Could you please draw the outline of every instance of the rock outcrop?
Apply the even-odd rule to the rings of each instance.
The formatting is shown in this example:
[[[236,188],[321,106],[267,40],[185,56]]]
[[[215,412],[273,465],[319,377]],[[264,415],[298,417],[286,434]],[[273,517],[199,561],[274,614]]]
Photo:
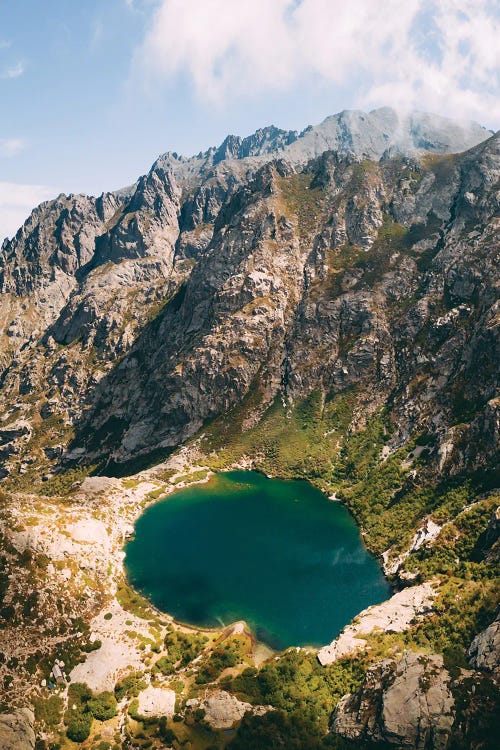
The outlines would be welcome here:
[[[175,707],[176,695],[175,691],[169,689],[150,686],[139,693],[138,702],[138,714],[145,717],[159,717],[163,716],[172,717],[175,711]]]
[[[230,729],[238,722],[242,719],[245,714],[249,712],[256,716],[260,716],[273,708],[266,706],[255,706],[240,700],[233,695],[224,690],[216,690],[208,695],[202,702],[197,699],[191,699],[188,703],[189,708],[198,708],[204,711],[204,719],[210,727],[216,730]]]
[[[33,712],[29,709],[18,709],[13,713],[0,713],[0,748],[5,748],[5,750],[34,750],[35,744],[35,733],[33,728],[34,720]]]
[[[205,714],[204,719],[215,729],[226,729],[231,727],[244,716],[246,712],[253,708],[250,704],[240,701],[229,693],[225,691],[219,691],[210,695],[202,704]]]
[[[318,660],[324,666],[366,647],[367,643],[361,636],[376,632],[387,632],[391,633],[402,632],[416,619],[432,612],[432,606],[436,594],[431,583],[425,583],[418,586],[403,589],[381,604],[370,607],[360,613],[350,625],[346,627],[338,637],[330,644],[318,650]]]
[[[343,737],[363,742],[384,743],[389,746],[419,750],[444,750],[448,747],[455,716],[454,700],[450,687],[450,676],[444,668],[442,657],[435,655],[426,655],[406,652],[398,663],[386,659],[369,669],[362,687],[358,693],[345,696],[337,706],[332,721],[332,730]]]
[[[475,637],[468,651],[468,657],[471,665],[477,669],[491,673],[500,679],[500,616],[498,616],[494,622],[487,628]]]

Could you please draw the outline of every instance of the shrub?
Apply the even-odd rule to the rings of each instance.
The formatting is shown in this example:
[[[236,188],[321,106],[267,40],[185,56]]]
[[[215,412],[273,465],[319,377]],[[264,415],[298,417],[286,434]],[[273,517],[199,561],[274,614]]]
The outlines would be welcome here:
[[[86,643],[82,648],[87,653],[98,650],[102,647],[102,641],[98,639],[94,641]]]
[[[137,697],[140,691],[145,689],[147,686],[143,678],[143,674],[140,672],[134,672],[125,677],[115,685],[114,692],[117,701],[121,701],[125,696],[132,697]]]
[[[321,666],[314,655],[293,649],[284,653],[278,660],[267,663],[259,670],[250,667],[233,679],[228,688],[240,698],[254,704],[270,704],[276,708],[290,713],[299,712],[305,718],[318,723],[322,730],[326,732],[329,716],[342,696],[357,689],[361,685],[365,671],[362,659],[342,659],[326,667]]]
[[[208,641],[207,637],[199,633],[185,633],[173,630],[167,633],[164,642],[169,654],[160,658],[155,664],[153,668],[153,673],[158,671],[166,675],[170,674],[175,671],[176,665],[185,666],[200,654]]]
[[[117,712],[117,702],[114,694],[108,691],[105,691],[93,697],[89,702],[89,709],[95,718],[101,721],[105,721],[115,716]]]
[[[269,750],[280,750],[284,748],[288,750],[318,750],[322,745],[323,738],[318,726],[311,721],[297,714],[288,715],[281,711],[273,711],[261,717],[255,717],[247,713],[244,717],[237,734],[228,746],[229,750]]]
[[[93,718],[88,706],[88,704],[92,697],[92,693],[89,687],[83,683],[74,683],[69,686],[68,695],[68,709],[65,714],[64,719],[67,728],[66,733],[68,738],[76,742],[82,742],[89,736]]]
[[[66,733],[69,739],[75,742],[80,743],[87,739],[89,737],[92,724],[92,715],[88,710],[81,713],[74,712],[72,716],[67,721],[67,728]]]
[[[226,643],[214,649],[210,655],[201,666],[199,671],[196,676],[195,680],[197,684],[204,684],[215,680],[226,668],[233,667],[241,662],[241,652],[237,643]]]
[[[63,701],[61,697],[56,695],[53,695],[46,699],[40,697],[34,701],[34,710],[36,719],[46,724],[48,727],[53,728],[59,725],[62,719]]]
[[[113,693],[106,691],[95,696],[87,685],[83,683],[72,683],[68,691],[68,708],[64,718],[67,728],[66,733],[68,738],[76,742],[82,742],[89,736],[93,718],[103,721],[107,720],[116,715],[116,700]]]

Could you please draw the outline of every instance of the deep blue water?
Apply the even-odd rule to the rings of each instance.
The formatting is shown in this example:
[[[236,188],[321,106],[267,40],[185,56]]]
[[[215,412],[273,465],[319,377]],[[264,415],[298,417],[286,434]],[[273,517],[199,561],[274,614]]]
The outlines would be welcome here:
[[[365,549],[353,518],[341,504],[332,502],[307,482],[274,480],[253,472],[232,472],[217,475],[209,482],[179,491],[147,509],[137,521],[134,538],[127,544],[125,564],[130,583],[149,598],[157,608],[172,615],[179,621],[201,627],[227,625],[237,620],[245,620],[253,629],[259,639],[278,649],[294,645],[322,645],[330,642],[349,621],[365,607],[390,597],[390,589],[377,562]]]

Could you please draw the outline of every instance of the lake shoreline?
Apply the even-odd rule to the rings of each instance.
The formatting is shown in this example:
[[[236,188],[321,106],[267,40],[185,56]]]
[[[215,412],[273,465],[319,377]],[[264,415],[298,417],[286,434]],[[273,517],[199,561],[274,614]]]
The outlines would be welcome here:
[[[182,627],[211,633],[226,629],[241,620],[245,621],[255,640],[269,646],[274,652],[296,646],[316,650],[338,633],[361,611],[372,604],[377,604],[390,598],[392,591],[377,560],[367,549],[355,520],[343,503],[333,501],[307,480],[283,480],[270,477],[262,472],[248,471],[246,465],[243,471],[208,472],[204,478],[189,484],[178,485],[146,508],[135,521],[133,541],[128,541],[125,550],[130,554],[134,544],[137,553],[137,523],[147,524],[151,512],[156,521],[148,532],[153,536],[148,540],[146,558],[140,562],[141,569],[149,564],[155,548],[162,551],[167,544],[169,561],[162,575],[155,569],[163,562],[163,553],[157,552],[149,583],[131,572],[130,559],[122,561],[128,584],[165,616],[169,616]],[[193,563],[192,575],[199,576],[201,572],[190,559],[189,549],[194,543],[198,558],[214,563],[219,556],[216,584],[222,592],[222,611],[217,615],[209,615],[207,619],[225,618],[224,609],[233,595],[243,586],[250,587],[250,599],[236,618],[223,628],[203,624],[202,616],[197,623],[192,616],[179,614],[183,598],[192,597],[196,612],[202,607],[212,584],[202,584],[199,592],[189,591],[178,582]],[[274,575],[281,570],[284,586],[276,583],[283,597],[280,608],[276,607],[265,569],[258,575],[259,583],[250,582],[255,561],[244,557],[253,554],[254,544],[248,546],[248,539],[244,534],[232,553],[233,537],[242,518],[235,521],[235,530],[225,526],[228,511],[234,514],[247,513],[243,520],[247,534],[256,540],[270,533],[266,555],[272,555],[275,544],[283,544],[281,537],[286,533],[291,535],[290,546],[285,545],[283,552],[290,556],[294,544],[308,542],[308,546],[289,559],[297,569],[298,579],[293,579],[280,554],[271,566]],[[167,543],[158,533],[157,527],[164,515],[191,513],[192,502],[196,501],[196,512],[204,517],[204,531],[201,535],[197,526],[199,517],[180,545],[173,536]],[[217,521],[225,530],[208,545],[203,536],[220,533],[211,527],[212,517],[218,503],[224,504],[224,511]],[[270,635],[268,639],[257,633],[260,627],[275,629],[278,621],[284,622],[285,632],[291,632],[283,641],[282,636]],[[244,497],[253,492],[251,506],[244,508],[249,498],[235,506],[221,498],[226,493],[242,492]],[[251,603],[267,598],[271,603],[264,618],[254,612],[249,618],[244,609],[261,605]],[[158,603],[169,585],[179,591],[177,605]],[[238,580],[224,556],[233,554],[231,559],[239,562],[243,553],[243,572]],[[269,518],[270,512],[277,531],[271,533],[262,524],[262,518]],[[349,581],[346,591],[340,596],[335,592],[346,575]],[[316,594],[311,594],[315,579],[323,592],[318,595],[323,604],[318,606]],[[299,494],[292,506],[288,506],[290,490]],[[208,494],[212,499],[209,515],[203,505]],[[339,602],[343,603],[349,614],[340,618]],[[366,584],[368,570],[375,576],[373,584]],[[309,637],[305,635],[309,628],[316,628],[316,634]],[[175,576],[172,570],[172,560],[180,567]],[[259,506],[265,493],[270,493],[266,504]],[[324,575],[328,565],[333,565],[331,576]],[[333,540],[341,527],[342,531],[336,546]],[[356,595],[361,597],[358,607],[353,600]],[[175,505],[171,503],[163,505],[163,501],[175,499]],[[313,568],[305,575],[306,566],[312,564]],[[279,497],[273,500],[272,492],[279,492]],[[322,528],[332,522],[337,519],[331,528]],[[290,594],[294,600],[293,606],[287,598]],[[186,494],[179,500],[179,491]],[[289,520],[282,512],[288,510]],[[314,520],[317,516],[318,522],[314,529]],[[311,570],[317,578],[310,578]],[[313,503],[305,508],[304,502]],[[204,487],[198,492],[197,485]]]

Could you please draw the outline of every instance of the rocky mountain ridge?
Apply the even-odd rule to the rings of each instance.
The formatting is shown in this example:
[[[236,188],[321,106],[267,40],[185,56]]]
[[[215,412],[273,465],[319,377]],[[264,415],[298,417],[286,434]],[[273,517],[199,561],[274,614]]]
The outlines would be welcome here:
[[[410,154],[426,151],[437,153],[454,153],[463,151],[485,140],[493,133],[473,122],[459,122],[421,112],[401,113],[387,106],[366,113],[358,110],[346,110],[328,117],[318,125],[306,127],[302,132],[282,130],[273,126],[257,130],[253,135],[243,138],[231,135],[227,137],[219,147],[213,147],[192,157],[186,158],[170,152],[164,155],[179,183],[195,181],[199,174],[205,174],[223,160],[239,160],[251,157],[260,161],[281,157],[296,165],[303,164],[329,150],[345,154],[353,154],[361,158],[380,159],[383,155]]]
[[[484,364],[467,398],[489,402],[495,395],[490,376],[494,370],[496,344],[484,322],[493,315],[496,293],[493,264],[498,261],[495,224],[497,168],[490,165],[498,156],[498,138],[471,154],[455,161],[446,184],[420,174],[421,183],[415,192],[401,196],[401,179],[393,182],[393,161],[369,168],[357,161],[327,155],[299,175],[285,162],[263,167],[218,216],[209,248],[199,259],[185,285],[164,308],[151,330],[145,329],[119,367],[103,382],[91,420],[90,432],[107,428],[99,415],[123,420],[124,438],[115,456],[127,458],[146,448],[147,434],[154,437],[150,448],[174,446],[194,433],[207,420],[224,413],[248,394],[258,374],[265,387],[264,404],[280,394],[294,401],[316,389],[332,394],[377,383],[376,405],[393,393],[400,433],[410,433],[428,409],[437,430],[446,417],[449,383],[479,360],[493,358]],[[416,397],[411,418],[407,396],[396,393],[420,373],[432,381],[428,366],[440,373],[427,407]],[[297,228],[293,201],[305,201],[309,226]],[[469,170],[471,158],[485,189],[478,201],[473,198],[475,175]],[[439,330],[455,322],[462,321],[457,338],[443,337]],[[424,342],[411,351],[413,341],[429,322],[432,326]],[[401,311],[401,300],[415,294],[413,305]],[[463,227],[472,235],[480,225],[482,232],[466,243]],[[344,194],[341,204],[333,208],[336,190]],[[469,304],[475,292],[481,296],[480,307]],[[161,391],[164,406],[158,415],[157,396]],[[355,263],[345,263],[341,253],[355,257]],[[460,202],[464,206],[457,219],[453,212]],[[356,198],[347,196],[355,180]],[[215,386],[224,371],[224,387]],[[386,246],[381,248],[380,236],[387,235]],[[338,292],[331,294],[329,283],[337,285]],[[338,247],[361,249],[337,251]],[[442,305],[443,293],[450,300]]]
[[[233,211],[237,201],[249,200],[248,189],[271,175],[264,163],[281,149],[290,160],[282,167],[288,174],[301,173],[303,157],[321,150],[326,145],[340,145],[348,160],[359,161],[377,143],[379,157],[399,122],[395,113],[387,109],[368,114],[345,112],[328,119],[316,129],[307,129],[296,141],[315,140],[314,150],[288,154],[293,136],[269,127],[240,143],[237,155],[243,158],[218,161],[231,139],[220,149],[203,154],[204,163],[211,160],[209,171],[185,159],[196,179],[192,187],[178,187],[171,157],[160,157],[149,172],[132,187],[94,199],[83,196],[60,196],[54,201],[48,201],[35,210],[13,240],[4,243],[0,259],[0,287],[2,291],[3,367],[2,379],[8,392],[31,391],[31,369],[38,372],[31,354],[32,344],[39,351],[37,342],[43,341],[50,351],[79,340],[81,346],[59,353],[62,362],[52,367],[56,377],[46,374],[58,390],[61,371],[74,362],[72,379],[80,381],[77,389],[69,388],[73,403],[88,389],[80,354],[93,348],[94,380],[110,367],[110,359],[126,352],[149,315],[146,309],[156,310],[189,276],[192,267],[214,240],[214,227],[223,224],[227,211]],[[457,145],[457,131],[464,137],[463,130],[430,116],[414,115],[410,132],[426,131],[427,146],[441,152],[446,141]],[[368,249],[381,210],[363,239],[356,227],[356,210],[351,200],[344,220],[350,226],[337,233],[334,242],[359,244]],[[487,133],[478,126],[469,126],[473,143]],[[30,364],[16,360],[18,352],[30,346]],[[49,388],[47,413],[56,399]],[[78,411],[72,405],[70,421],[74,421]],[[450,132],[446,138],[442,132],[445,125]],[[222,225],[218,235],[226,231]]]

